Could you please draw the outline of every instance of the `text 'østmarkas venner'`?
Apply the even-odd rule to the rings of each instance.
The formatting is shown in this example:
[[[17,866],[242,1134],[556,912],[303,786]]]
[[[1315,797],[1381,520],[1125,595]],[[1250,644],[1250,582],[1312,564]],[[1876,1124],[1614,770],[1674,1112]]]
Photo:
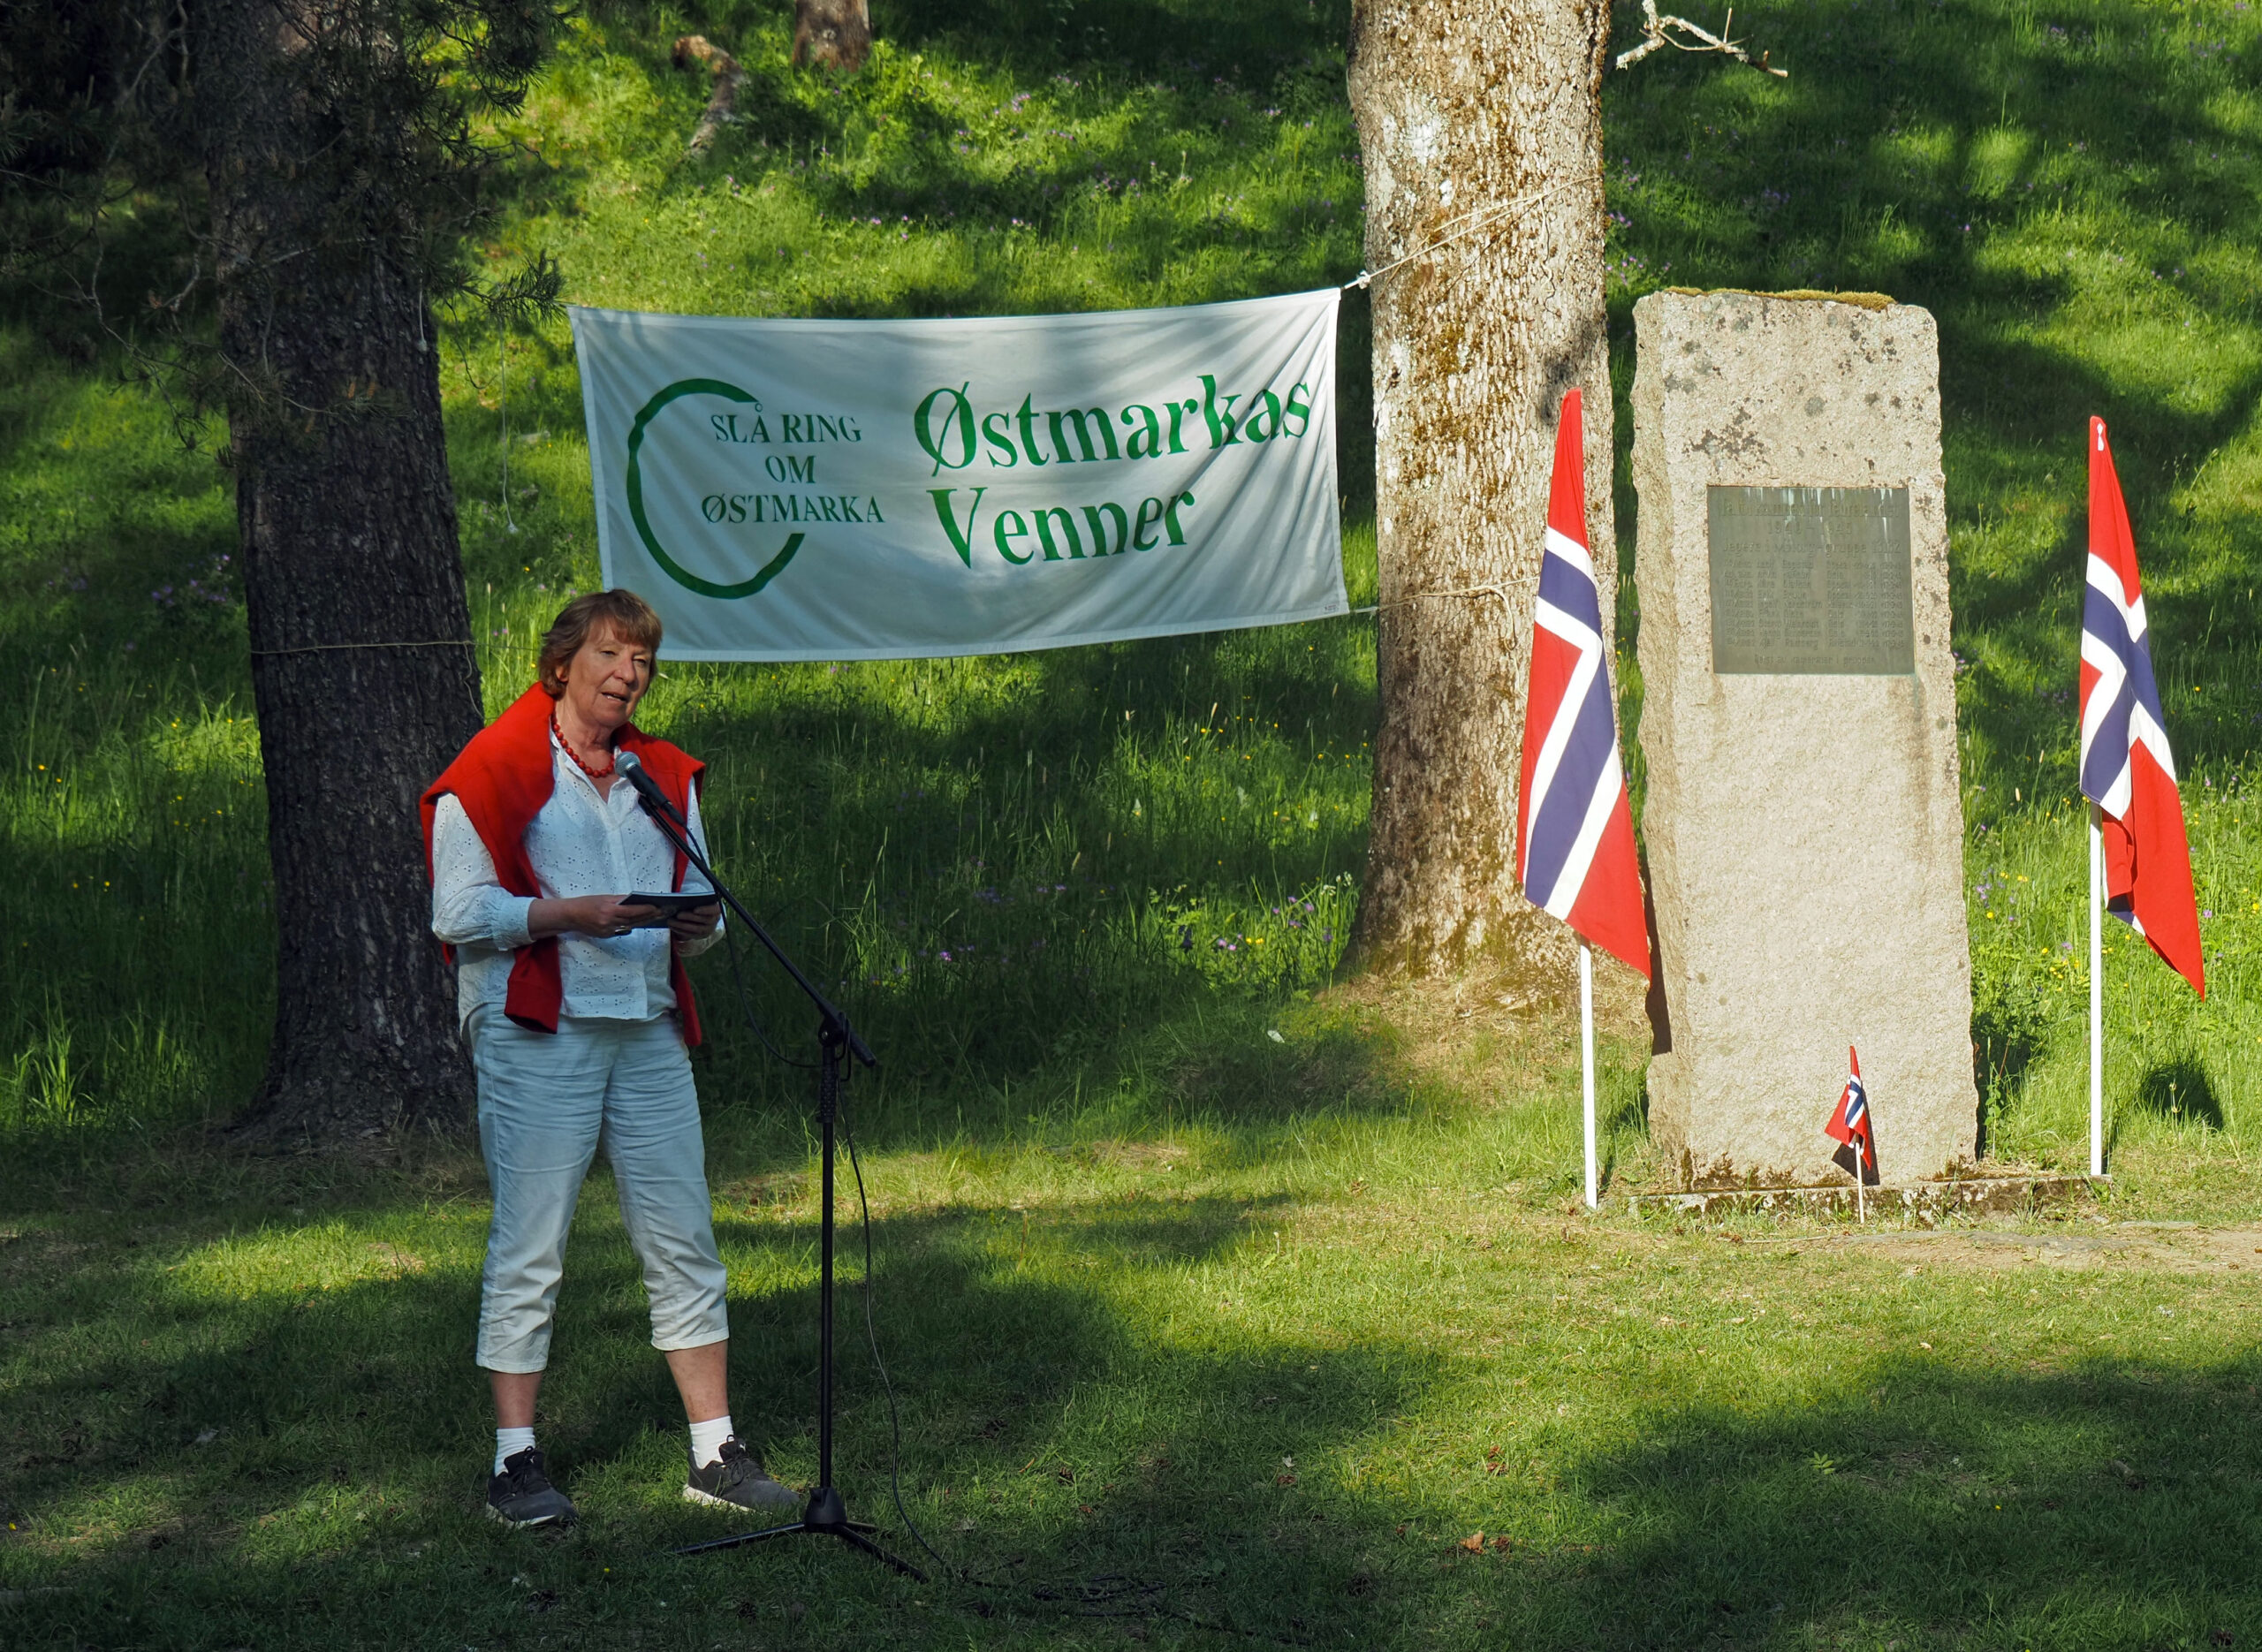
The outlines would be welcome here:
[[[1206,437],[1209,450],[1302,437],[1309,425],[1311,386],[1296,382],[1285,398],[1270,388],[1253,394],[1219,392],[1215,375],[1202,375],[1202,397],[1127,405],[1112,417],[1104,407],[1037,410],[1026,394],[1016,410],[979,413],[964,386],[937,388],[920,403],[913,416],[915,436],[933,463],[932,474],[965,469],[981,459],[991,469],[1040,468],[1053,464],[1151,460],[1189,452],[1188,436]],[[1113,502],[1079,504],[1094,557],[1187,542],[1180,512],[1196,504],[1190,491],[1143,498],[1132,509]],[[1069,507],[1056,505],[1031,511],[999,510],[991,519],[991,542],[999,557],[1014,565],[1085,557],[1085,540]],[[971,567],[987,486],[973,488],[961,520],[953,489],[930,489],[938,521],[963,565]],[[1117,424],[1127,433],[1119,443]]]

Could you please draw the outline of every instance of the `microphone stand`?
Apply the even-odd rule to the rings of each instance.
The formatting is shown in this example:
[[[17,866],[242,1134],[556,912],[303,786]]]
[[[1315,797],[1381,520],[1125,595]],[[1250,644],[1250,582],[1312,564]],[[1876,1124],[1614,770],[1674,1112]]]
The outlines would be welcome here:
[[[834,1346],[835,1130],[840,1093],[851,1056],[866,1069],[877,1068],[877,1059],[838,1007],[832,1004],[719,878],[691,837],[687,823],[659,786],[629,752],[616,760],[647,814],[687,861],[704,876],[720,902],[751,932],[819,1012],[818,1115],[822,1148],[817,1479],[799,1521],[683,1546],[671,1551],[679,1556],[700,1555],[796,1534],[834,1536],[917,1580],[927,1581],[924,1572],[870,1540],[877,1526],[847,1519],[844,1500],[833,1484],[832,1459]]]

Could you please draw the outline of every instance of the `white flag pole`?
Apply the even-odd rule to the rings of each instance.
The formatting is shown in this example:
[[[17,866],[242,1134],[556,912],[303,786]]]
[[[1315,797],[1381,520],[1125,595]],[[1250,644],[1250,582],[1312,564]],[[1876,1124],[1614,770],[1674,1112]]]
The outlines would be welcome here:
[[[1596,1092],[1592,992],[1593,972],[1591,949],[1583,943],[1580,948],[1581,1029],[1583,1067],[1583,1109],[1585,1204],[1590,1210],[1598,1205]]]
[[[2100,809],[2093,802],[2089,808],[2090,916],[2089,959],[2090,971],[2090,1070],[2091,1176],[2102,1177],[2105,1173],[2103,1118],[2102,1054],[2103,993],[2102,910],[2105,876]]]

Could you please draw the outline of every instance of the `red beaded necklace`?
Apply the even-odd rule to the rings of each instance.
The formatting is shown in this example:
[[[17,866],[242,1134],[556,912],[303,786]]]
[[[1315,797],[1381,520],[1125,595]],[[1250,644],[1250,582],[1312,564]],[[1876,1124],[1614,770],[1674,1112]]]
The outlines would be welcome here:
[[[575,766],[594,781],[612,776],[617,765],[617,756],[602,769],[595,769],[582,760],[573,749],[569,740],[564,736],[554,710],[550,727],[561,747]]]

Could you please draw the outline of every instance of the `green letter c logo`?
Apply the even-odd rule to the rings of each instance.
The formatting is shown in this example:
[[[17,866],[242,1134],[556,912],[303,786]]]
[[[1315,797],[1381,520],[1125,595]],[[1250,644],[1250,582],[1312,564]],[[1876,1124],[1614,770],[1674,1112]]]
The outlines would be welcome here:
[[[715,395],[742,405],[757,398],[733,385],[715,379],[695,378],[676,382],[657,392],[635,416],[628,439],[626,490],[630,515],[642,545],[664,573],[694,593],[727,601],[756,594],[786,568],[801,545],[804,535],[797,532],[788,537],[780,551],[750,579],[735,584],[723,584],[705,580],[679,566],[660,545],[648,520],[642,496],[640,453],[649,422],[670,402],[687,394]]]

